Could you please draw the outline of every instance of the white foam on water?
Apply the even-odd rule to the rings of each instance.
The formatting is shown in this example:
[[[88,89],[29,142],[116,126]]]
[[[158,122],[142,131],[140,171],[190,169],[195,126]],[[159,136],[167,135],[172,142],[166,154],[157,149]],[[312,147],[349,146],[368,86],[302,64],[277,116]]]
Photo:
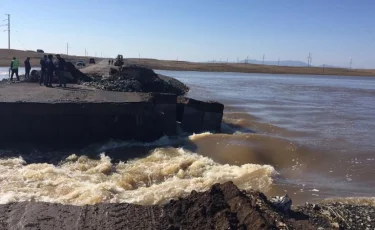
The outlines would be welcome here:
[[[375,208],[375,197],[339,197],[337,198],[328,198],[323,200],[322,203],[332,203],[337,202],[345,204],[357,205],[374,206]]]
[[[16,158],[0,160],[0,204],[23,201],[38,201],[77,205],[94,204],[104,202],[109,202],[113,203],[122,202],[141,204],[159,204],[175,198],[189,194],[192,190],[201,191],[209,189],[213,184],[232,181],[241,189],[259,189],[266,192],[272,184],[272,178],[276,173],[275,169],[268,165],[246,164],[239,166],[218,164],[211,159],[188,151],[181,148],[157,148],[146,157],[113,164],[108,156],[101,154],[99,160],[91,159],[86,156],[77,156],[73,154],[58,166],[44,163],[36,164],[28,164],[21,158]]]

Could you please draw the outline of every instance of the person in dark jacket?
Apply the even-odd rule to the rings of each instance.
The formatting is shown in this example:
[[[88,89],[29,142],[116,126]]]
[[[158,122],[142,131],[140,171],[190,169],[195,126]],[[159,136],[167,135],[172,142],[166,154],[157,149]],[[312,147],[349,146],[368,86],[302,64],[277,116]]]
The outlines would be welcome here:
[[[52,59],[53,57],[54,56],[50,54],[49,56],[48,54],[48,58],[46,62],[45,61],[46,73],[46,86],[48,87],[52,87],[52,82],[53,74],[55,70],[55,66]]]
[[[30,72],[31,68],[30,59],[28,56],[27,58],[24,62],[25,70],[25,79],[28,80],[30,76]]]
[[[57,87],[61,87],[64,86],[65,89],[66,85],[66,80],[64,74],[65,66],[66,62],[64,58],[62,58],[58,53],[56,56],[57,59],[55,63],[56,71],[56,75],[58,76],[59,82],[59,86]]]
[[[48,60],[47,57],[47,55],[44,55],[43,59],[40,60],[41,71],[40,82],[39,81],[40,85],[42,85],[42,81],[46,87],[47,85],[47,83],[46,78],[47,78],[46,74],[47,70],[45,65],[47,60]]]

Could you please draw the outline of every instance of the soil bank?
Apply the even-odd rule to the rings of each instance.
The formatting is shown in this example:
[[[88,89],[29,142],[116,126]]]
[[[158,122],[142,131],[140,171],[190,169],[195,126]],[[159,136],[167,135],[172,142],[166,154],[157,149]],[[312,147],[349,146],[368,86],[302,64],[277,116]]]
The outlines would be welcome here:
[[[350,222],[350,216],[343,215],[340,209],[334,209],[321,205],[306,205],[295,210],[282,211],[274,207],[262,193],[254,191],[242,192],[231,182],[213,185],[210,190],[202,193],[193,192],[187,197],[172,201],[162,206],[143,206],[125,203],[113,204],[104,204],[80,206],[74,206],[48,203],[30,202],[15,203],[0,205],[0,229],[38,229],[42,230],[57,229],[104,229],[112,230],[121,229],[177,229],[278,229],[369,229],[373,229],[374,208],[360,208],[351,210],[355,220]],[[369,214],[364,218],[364,213]]]

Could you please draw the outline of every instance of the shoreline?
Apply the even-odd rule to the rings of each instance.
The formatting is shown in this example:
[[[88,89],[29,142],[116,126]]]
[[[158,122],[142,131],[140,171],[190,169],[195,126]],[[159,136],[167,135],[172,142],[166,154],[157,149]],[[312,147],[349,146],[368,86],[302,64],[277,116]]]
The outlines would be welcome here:
[[[303,67],[281,66],[261,65],[255,64],[233,63],[200,63],[196,62],[174,61],[167,60],[145,59],[138,59],[130,58],[125,60],[132,64],[140,65],[149,68],[157,70],[189,71],[212,72],[252,73],[271,74],[305,75],[319,75],[326,76],[324,75],[347,76],[358,76],[375,77],[375,70],[367,69],[354,69],[334,68],[312,67]]]
[[[160,70],[189,71],[214,72],[252,73],[275,74],[306,75],[319,75],[326,76],[324,75],[347,76],[360,76],[375,77],[375,69],[355,69],[319,67],[304,67],[282,66],[262,65],[256,64],[234,63],[214,63],[194,62],[151,59],[125,58],[124,60],[126,64],[134,64],[143,66],[148,68]],[[56,54],[54,53],[39,53],[32,51],[10,50],[4,49],[0,49],[0,67],[9,67],[12,57],[17,57],[20,62],[20,67],[23,67],[23,62],[27,57],[31,57],[31,61],[32,67],[39,67],[39,59],[45,54]],[[78,56],[74,56],[61,54],[66,60],[74,63],[79,60],[83,60],[88,64],[90,58],[95,58],[96,63],[108,58]]]

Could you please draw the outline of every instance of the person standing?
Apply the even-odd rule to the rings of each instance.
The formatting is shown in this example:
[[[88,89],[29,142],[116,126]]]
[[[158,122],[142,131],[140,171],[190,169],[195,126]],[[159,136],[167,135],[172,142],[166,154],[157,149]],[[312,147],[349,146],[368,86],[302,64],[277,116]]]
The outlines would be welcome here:
[[[29,80],[31,67],[30,60],[30,59],[28,56],[27,58],[24,62],[25,70],[25,79],[28,80]]]
[[[46,82],[47,75],[46,77],[47,70],[45,65],[47,60],[47,55],[43,55],[45,56],[40,60],[41,71],[40,78],[40,85],[42,85],[42,81],[46,87],[47,85],[47,80]]]
[[[56,56],[57,59],[55,63],[56,71],[56,75],[58,76],[59,82],[59,86],[57,87],[62,87],[63,85],[65,89],[66,85],[66,81],[64,73],[65,68],[65,64],[66,62],[64,58],[62,58],[58,53]]]
[[[53,74],[55,70],[55,66],[52,59],[53,57],[54,56],[50,54],[49,56],[48,54],[48,58],[46,62],[45,61],[46,72],[46,76],[47,76],[45,81],[46,81],[45,85],[48,87],[52,87],[52,82]]]
[[[19,63],[19,61],[15,58],[17,57],[13,57],[13,60],[11,61],[11,65],[10,67],[12,72],[11,75],[11,79],[9,80],[13,81],[13,75],[16,74],[17,80],[18,81],[20,81],[18,73]]]

